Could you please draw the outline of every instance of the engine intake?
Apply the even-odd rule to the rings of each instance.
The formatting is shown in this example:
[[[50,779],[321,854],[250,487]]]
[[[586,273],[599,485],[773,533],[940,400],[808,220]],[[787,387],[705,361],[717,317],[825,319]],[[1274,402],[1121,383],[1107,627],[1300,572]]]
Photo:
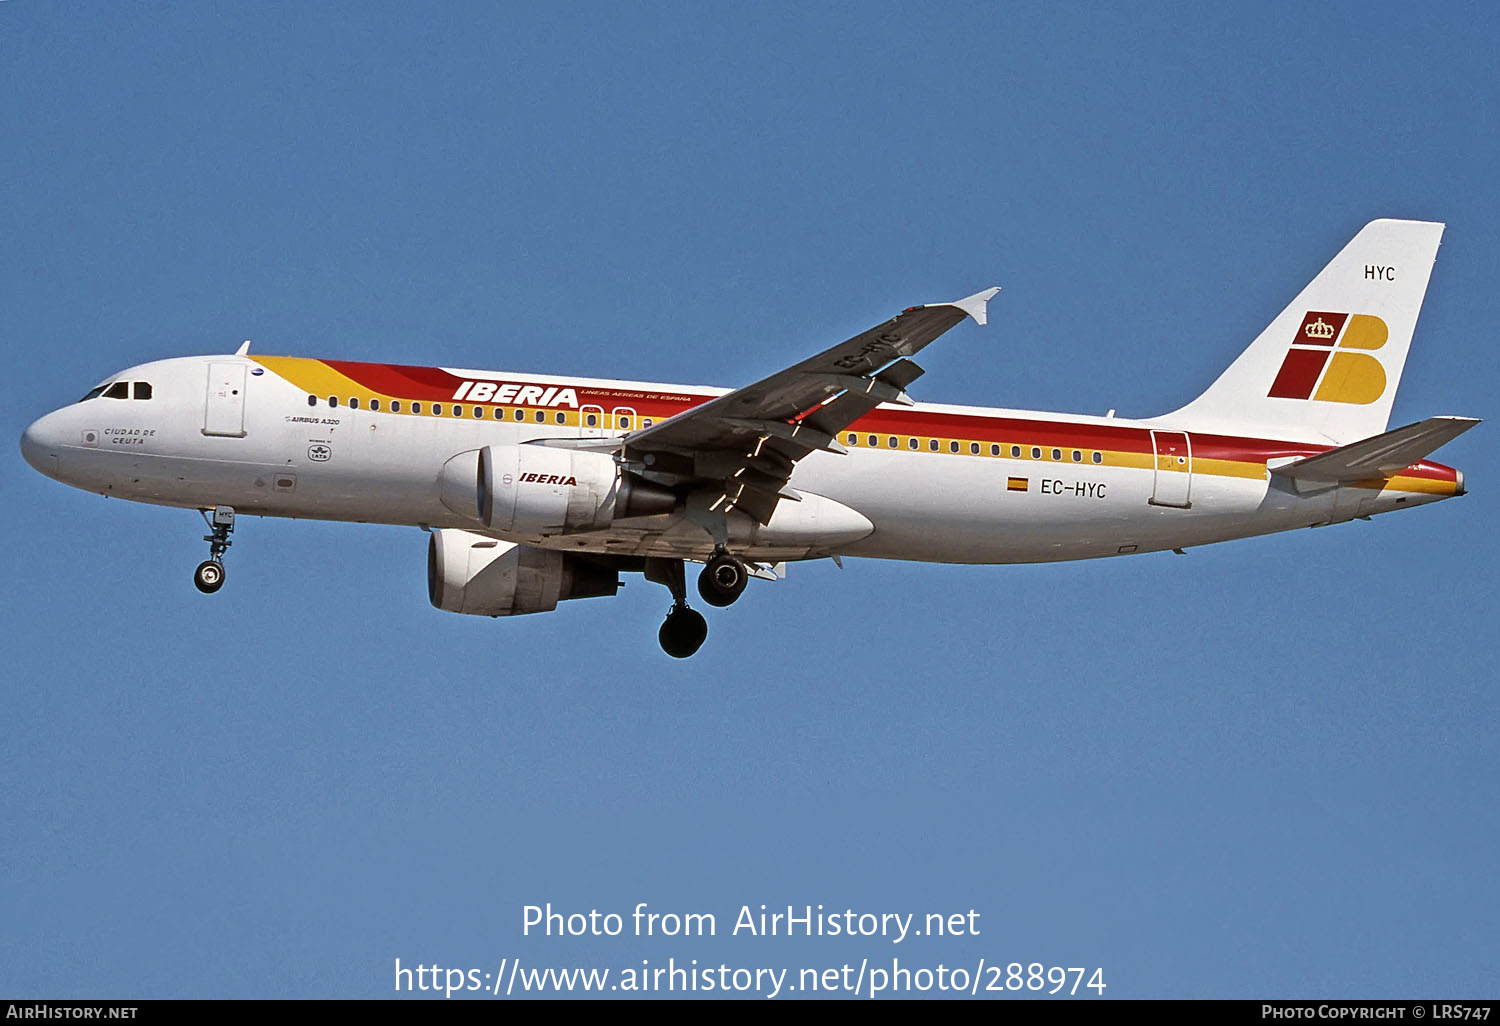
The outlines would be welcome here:
[[[431,604],[446,611],[496,617],[550,611],[562,600],[614,595],[621,584],[618,571],[558,552],[506,542],[457,529],[436,529],[431,532],[428,553],[428,587]]]

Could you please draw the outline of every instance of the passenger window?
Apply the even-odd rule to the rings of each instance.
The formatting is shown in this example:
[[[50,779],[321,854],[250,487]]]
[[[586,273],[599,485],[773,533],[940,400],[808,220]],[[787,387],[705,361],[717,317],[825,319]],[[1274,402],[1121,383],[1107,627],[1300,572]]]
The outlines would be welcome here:
[[[593,413],[589,413],[586,417],[586,426],[591,427],[596,427],[598,422],[597,415]]]
[[[485,411],[483,407],[476,407],[473,408],[473,416],[477,419],[483,419]]]
[[[878,436],[874,435],[868,435],[867,442],[870,447],[878,447],[879,441]]]
[[[918,439],[914,437],[909,439],[908,446],[910,449],[915,450],[919,448],[920,444]]]
[[[654,423],[654,418],[648,418],[643,418],[642,424],[644,428],[650,428]]]
[[[391,411],[397,413],[401,412],[401,401],[397,400],[392,400],[391,405]]]
[[[1051,457],[1053,461],[1060,461],[1062,457],[1061,450],[1057,448],[1053,448],[1051,451]]]
[[[567,421],[564,412],[558,411],[555,416],[556,423],[560,425],[564,424]]]
[[[1017,445],[1012,445],[1011,450],[1011,454],[1012,458],[1020,458],[1021,454],[1021,448]]]
[[[934,452],[938,451],[939,447],[939,443],[937,439],[929,439],[929,449]]]
[[[1031,459],[1041,459],[1042,453],[1041,449],[1038,447],[1032,447],[1031,452]]]
[[[630,427],[630,417],[627,415],[622,415],[617,418],[617,427],[621,430],[628,430]]]
[[[997,457],[1001,455],[1001,446],[997,443],[991,444],[990,451],[991,455]]]
[[[308,395],[308,405],[311,407],[316,406],[318,400],[316,395]]]
[[[458,417],[463,417],[463,408],[455,404],[452,409],[453,416]]]
[[[960,443],[955,440],[950,442],[950,453],[958,453],[960,450]]]
[[[379,411],[381,403],[379,399],[370,399],[370,409],[373,411]]]
[[[431,408],[431,414],[435,416],[442,416],[442,404],[434,403]]]
[[[1102,463],[1102,454],[1096,450],[1092,455],[1093,463],[1098,464]]]
[[[545,423],[545,411],[537,410],[534,418],[537,423]]]
[[[128,383],[122,381],[111,384],[103,393],[104,398],[119,399],[129,399]]]
[[[978,442],[970,443],[970,453],[975,455],[979,454],[980,450],[980,446]]]
[[[359,398],[355,397],[349,400],[349,407],[352,409],[358,409],[360,404]]]
[[[328,404],[330,408],[337,408],[339,404],[339,399],[335,396],[328,396]]]
[[[1078,450],[1074,450],[1072,453],[1072,461],[1077,463],[1082,461],[1082,453]]]
[[[525,414],[524,410],[518,408],[514,410],[514,418],[516,421],[520,421],[524,419]]]
[[[422,404],[419,402],[413,402],[411,405],[411,411],[415,414],[420,414],[422,411]]]
[[[135,382],[133,386],[133,398],[137,400],[150,400],[152,397],[152,387],[150,383],[144,382]]]
[[[858,445],[858,436],[852,433],[847,436],[847,443],[850,445]]]
[[[896,436],[889,436],[888,441],[888,447],[893,448],[898,448],[898,440]]]

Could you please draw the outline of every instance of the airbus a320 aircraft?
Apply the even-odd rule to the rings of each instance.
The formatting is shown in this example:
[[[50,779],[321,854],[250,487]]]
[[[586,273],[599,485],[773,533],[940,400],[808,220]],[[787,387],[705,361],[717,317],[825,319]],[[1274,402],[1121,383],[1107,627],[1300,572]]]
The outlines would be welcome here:
[[[128,368],[26,428],[20,444],[27,462],[49,477],[107,496],[200,510],[209,524],[210,557],[194,573],[198,590],[212,594],[224,583],[223,557],[238,514],[416,525],[428,530],[429,599],[443,611],[498,616],[550,611],[562,600],[615,594],[622,573],[639,572],[670,589],[673,602],[658,637],[667,654],[687,658],[703,644],[708,625],[687,603],[685,561],[702,562],[697,588],[708,605],[729,606],[752,578],[777,579],[790,561],[849,556],[959,563],[1059,561],[1159,551],[1359,518],[1464,494],[1463,474],[1425,457],[1479,421],[1439,416],[1387,432],[1389,414],[1444,228],[1438,223],[1378,219],[1365,227],[1199,398],[1172,413],[1141,420],[913,403],[905,390],[923,371],[911,358],[966,316],[983,325],[993,288],[951,303],[921,306],[739,390],[249,354],[170,359]]]

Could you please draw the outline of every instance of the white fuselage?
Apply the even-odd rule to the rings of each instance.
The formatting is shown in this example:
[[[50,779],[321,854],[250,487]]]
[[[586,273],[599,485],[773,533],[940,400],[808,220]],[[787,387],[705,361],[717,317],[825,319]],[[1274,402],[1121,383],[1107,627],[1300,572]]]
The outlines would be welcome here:
[[[225,505],[245,514],[484,530],[441,500],[444,464],[465,451],[551,439],[619,436],[724,393],[721,389],[454,370],[399,368],[284,358],[230,356],[171,359],[131,368],[110,381],[150,384],[150,398],[98,397],[59,409],[31,425],[21,443],[27,460],[45,473],[78,488],[137,501],[199,509]],[[962,563],[1007,563],[1080,559],[1175,548],[1349,519],[1461,494],[1461,474],[1427,461],[1389,478],[1301,492],[1267,471],[1266,462],[1330,449],[1326,442],[1237,438],[1195,433],[1190,425],[951,406],[880,407],[838,436],[848,453],[816,452],[797,464],[789,485],[794,494],[825,498],[864,517],[872,527],[856,541],[821,539],[813,531],[739,533],[736,553],[749,560],[780,560],[840,555]],[[618,521],[603,531],[497,537],[549,548],[616,555],[703,558],[714,549],[709,535],[678,513]],[[528,387],[482,389],[485,402],[453,402],[452,381],[524,382]],[[802,503],[787,498],[776,515],[791,518]],[[396,369],[413,378],[404,395]]]

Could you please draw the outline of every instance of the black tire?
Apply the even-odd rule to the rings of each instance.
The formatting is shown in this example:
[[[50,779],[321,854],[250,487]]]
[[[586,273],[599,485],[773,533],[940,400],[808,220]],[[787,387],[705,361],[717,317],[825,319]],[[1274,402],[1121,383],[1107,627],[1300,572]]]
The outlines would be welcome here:
[[[225,572],[222,564],[213,560],[208,560],[198,565],[195,570],[193,579],[195,585],[199,591],[205,594],[212,594],[218,591],[223,585],[225,577]]]
[[[746,566],[738,560],[726,554],[719,554],[708,560],[699,576],[698,588],[705,602],[715,607],[726,607],[734,603],[745,590],[749,577]]]
[[[679,659],[688,658],[697,652],[706,638],[708,627],[705,619],[700,613],[686,606],[674,606],[659,630],[659,641],[666,654]]]

